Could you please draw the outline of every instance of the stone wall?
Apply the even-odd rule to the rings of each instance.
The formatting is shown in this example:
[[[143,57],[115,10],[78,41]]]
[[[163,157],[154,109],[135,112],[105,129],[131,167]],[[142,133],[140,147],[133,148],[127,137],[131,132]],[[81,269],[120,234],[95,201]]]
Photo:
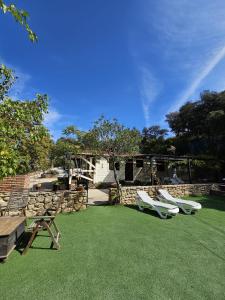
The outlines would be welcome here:
[[[27,216],[32,216],[36,215],[46,209],[51,208],[56,208],[59,198],[62,194],[62,190],[57,192],[30,192],[29,195],[29,199],[27,209]],[[70,191],[66,191],[65,194],[64,200],[61,207],[61,211],[65,212],[76,211],[87,208],[86,207],[86,193],[84,192]],[[0,192],[0,205],[2,205],[9,200],[10,192]],[[14,215],[19,213],[18,212],[13,212],[10,214]]]
[[[213,185],[214,184],[182,184],[178,185],[164,185],[158,186],[160,185],[154,186],[138,186],[122,187],[122,203],[125,204],[133,204],[137,201],[135,200],[137,191],[140,190],[146,191],[152,198],[156,198],[157,194],[157,190],[161,188],[168,190],[168,191],[171,195],[175,197],[179,197],[189,195],[193,196],[194,195],[209,195],[211,189]],[[111,201],[113,198],[116,192],[116,188],[111,188],[109,192],[109,200]]]

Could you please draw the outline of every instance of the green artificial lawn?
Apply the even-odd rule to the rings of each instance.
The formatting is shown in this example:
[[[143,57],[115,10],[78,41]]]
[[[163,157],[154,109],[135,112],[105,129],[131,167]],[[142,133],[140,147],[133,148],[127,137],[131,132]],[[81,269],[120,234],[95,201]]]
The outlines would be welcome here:
[[[203,209],[194,215],[185,215],[181,214],[171,219],[163,220],[151,211],[139,212],[135,206],[131,207],[114,206],[89,207],[87,210],[77,213],[59,215],[56,220],[62,232],[61,247],[60,251],[48,249],[50,240],[44,236],[37,237],[32,248],[28,252],[26,256],[22,256],[15,249],[5,263],[0,264],[0,299],[105,299],[218,299],[225,299],[225,200],[217,197],[196,197],[191,199],[202,202]]]

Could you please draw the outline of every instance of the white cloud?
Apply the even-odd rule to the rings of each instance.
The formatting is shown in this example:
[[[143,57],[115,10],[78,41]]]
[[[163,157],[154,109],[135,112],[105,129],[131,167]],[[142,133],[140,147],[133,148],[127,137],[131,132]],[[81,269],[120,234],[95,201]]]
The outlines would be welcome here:
[[[146,21],[151,29],[153,28],[159,34],[158,38],[166,47],[171,49],[173,48],[178,51],[182,48],[185,50],[189,51],[190,47],[198,47],[198,46],[208,44],[208,42],[219,42],[220,40],[224,40],[225,24],[224,12],[225,6],[225,2],[222,0],[207,1],[203,0],[189,1],[191,0],[158,0],[152,7],[152,1],[149,1],[148,10],[144,6],[145,11],[144,13]],[[206,49],[207,52],[210,49]]]
[[[10,97],[14,100],[22,100],[24,99],[33,97],[35,93],[34,89],[30,86],[29,82],[31,79],[31,75],[20,70],[20,68],[13,66],[7,62],[1,57],[0,58],[0,64],[3,64],[14,71],[15,75],[17,78],[15,82],[9,91],[9,97]]]
[[[18,78],[17,79],[15,83],[10,90],[9,95],[12,99],[17,100],[21,100],[25,98],[28,98],[34,95],[31,95],[33,90],[28,85],[31,78],[31,77],[29,74],[22,72],[18,70],[15,70],[15,73]]]
[[[50,107],[47,114],[45,114],[44,119],[44,124],[49,130],[54,140],[57,140],[61,135],[62,130],[58,128],[61,126],[58,126],[63,116],[54,108]]]
[[[146,127],[149,127],[150,123],[150,107],[153,102],[154,102],[160,91],[161,87],[159,83],[148,68],[145,66],[141,66],[143,67],[140,67],[141,80],[139,88],[142,102],[142,104]]]
[[[62,136],[62,129],[70,125],[74,124],[74,121],[77,121],[77,116],[75,115],[65,114],[61,114],[56,108],[51,105],[50,106],[48,112],[44,117],[44,124],[49,130],[54,140],[56,140]]]
[[[181,81],[175,85],[182,83],[183,88],[170,107],[170,111],[176,109],[183,104],[201,88],[214,87],[218,87],[218,81],[221,81],[221,76],[224,77],[224,72],[214,76],[213,72],[216,66],[218,66],[225,56],[225,0],[219,0],[210,1],[200,0],[193,1],[187,0],[159,0],[153,4],[150,0],[142,6],[142,16],[145,21],[146,29],[152,38],[153,32],[157,40],[157,44],[150,44],[151,40],[149,38],[149,50],[157,52],[158,56],[161,56],[161,60],[164,72],[172,78],[177,78]],[[207,86],[203,87],[205,82],[207,82]],[[219,85],[224,88],[225,84]]]
[[[39,93],[37,89],[31,87],[30,83],[31,77],[29,74],[22,71],[17,67],[11,65],[6,62],[0,57],[0,64],[4,64],[9,68],[15,71],[15,75],[18,77],[16,81],[12,87],[9,92],[9,96],[14,100],[16,100],[33,99],[36,94]],[[49,130],[51,134],[55,140],[61,136],[61,132],[62,132],[60,128],[62,124],[60,124],[65,122],[61,119],[63,119],[64,115],[60,114],[57,110],[50,105],[48,113],[45,114],[44,119],[44,124]],[[68,123],[68,119],[72,117],[68,115],[66,119]]]
[[[45,114],[44,120],[44,124],[48,127],[54,127],[55,123],[59,121],[62,117],[62,115],[55,109],[54,108],[50,108],[47,114]]]
[[[206,64],[203,69],[195,79],[191,83],[189,87],[185,90],[181,96],[170,108],[168,112],[174,111],[176,110],[192,96],[201,83],[209,74],[224,57],[225,55],[225,44],[223,48],[218,51],[218,53],[213,56]]]

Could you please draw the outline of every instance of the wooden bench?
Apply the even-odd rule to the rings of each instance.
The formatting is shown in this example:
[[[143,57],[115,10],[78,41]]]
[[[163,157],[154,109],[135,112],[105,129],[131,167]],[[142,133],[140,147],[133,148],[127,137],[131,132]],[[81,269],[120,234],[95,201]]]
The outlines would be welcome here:
[[[25,231],[25,227],[26,217],[0,217],[0,259],[6,259],[15,247],[18,241],[18,240],[24,232]]]

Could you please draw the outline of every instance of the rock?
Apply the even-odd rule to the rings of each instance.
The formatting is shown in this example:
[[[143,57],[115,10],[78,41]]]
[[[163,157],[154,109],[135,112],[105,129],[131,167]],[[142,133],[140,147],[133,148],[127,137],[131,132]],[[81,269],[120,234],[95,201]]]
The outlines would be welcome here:
[[[44,203],[44,201],[45,199],[43,195],[39,195],[37,198],[37,203]]]
[[[45,197],[45,203],[47,204],[48,203],[52,203],[52,197],[48,195]]]

